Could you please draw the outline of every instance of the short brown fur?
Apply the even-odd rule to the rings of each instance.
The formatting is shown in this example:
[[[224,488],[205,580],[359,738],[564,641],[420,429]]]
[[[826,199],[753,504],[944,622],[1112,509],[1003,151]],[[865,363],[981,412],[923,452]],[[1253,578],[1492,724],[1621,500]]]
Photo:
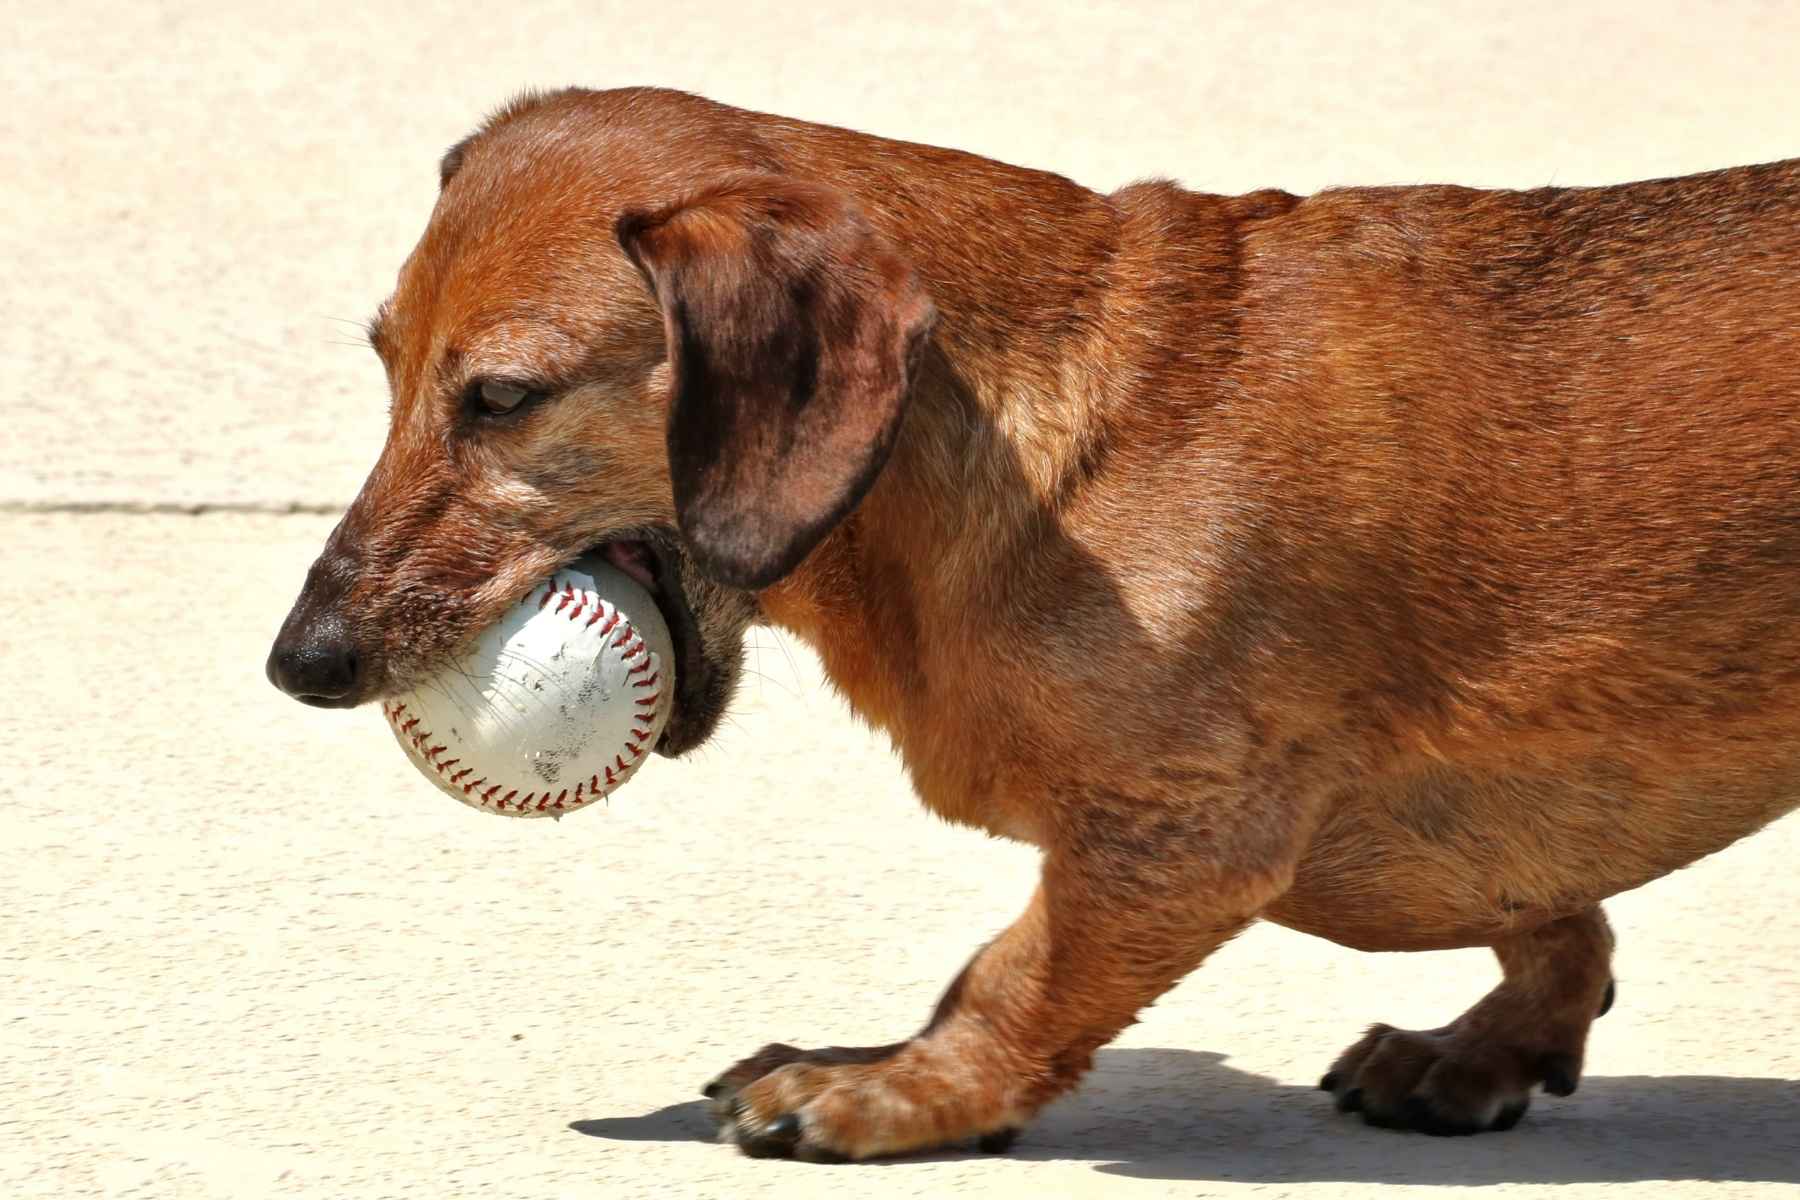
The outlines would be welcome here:
[[[818,516],[818,537],[767,577],[715,566],[695,600],[721,696],[745,620],[777,624],[811,644],[855,712],[891,736],[924,803],[942,816],[1042,847],[1042,885],[1019,921],[976,955],[917,1037],[866,1051],[764,1048],[710,1087],[724,1133],[752,1153],[869,1157],[987,1135],[999,1142],[1083,1074],[1092,1053],[1223,942],[1259,917],[1369,951],[1495,946],[1506,980],[1457,1023],[1422,1034],[1375,1028],[1325,1078],[1341,1107],[1438,1134],[1510,1127],[1534,1086],[1573,1089],[1590,1020],[1609,1002],[1611,937],[1597,903],[1718,850],[1800,804],[1800,161],[1611,187],[1496,191],[1431,186],[1217,197],[1151,181],[1103,197],[1053,175],[649,90],[559,93],[516,103],[444,160],[444,193],[377,334],[396,397],[390,442],[282,635],[342,627],[362,655],[362,701],[430,669],[543,576],[609,530],[680,527],[672,469],[671,303],[644,259],[708,249],[798,299],[778,323],[747,307],[699,330],[720,355],[745,327],[817,338],[857,383],[795,395],[795,423],[871,430],[835,448],[776,498],[747,492],[781,464],[732,434],[715,497],[765,566]],[[473,432],[453,400],[480,370],[524,371],[566,393],[513,426]],[[824,249],[780,250],[799,234],[772,209],[736,204],[723,227],[681,215],[740,180],[804,206]],[[824,299],[804,281],[815,250],[850,274]],[[769,342],[737,356],[739,375],[798,351]],[[875,472],[852,496],[845,456],[868,452]],[[906,397],[892,430],[872,405]],[[777,246],[762,267],[732,246]]]

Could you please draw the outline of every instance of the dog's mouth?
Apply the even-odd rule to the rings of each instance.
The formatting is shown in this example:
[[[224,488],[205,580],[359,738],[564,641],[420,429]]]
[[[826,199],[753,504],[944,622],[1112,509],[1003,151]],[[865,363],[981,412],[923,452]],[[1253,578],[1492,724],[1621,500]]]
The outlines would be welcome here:
[[[609,537],[588,550],[643,585],[650,594],[668,627],[675,657],[676,689],[670,716],[656,746],[657,752],[674,757],[699,744],[716,716],[706,710],[708,696],[714,692],[709,685],[710,664],[707,659],[699,624],[684,584],[683,562],[673,538],[663,531],[649,530]]]

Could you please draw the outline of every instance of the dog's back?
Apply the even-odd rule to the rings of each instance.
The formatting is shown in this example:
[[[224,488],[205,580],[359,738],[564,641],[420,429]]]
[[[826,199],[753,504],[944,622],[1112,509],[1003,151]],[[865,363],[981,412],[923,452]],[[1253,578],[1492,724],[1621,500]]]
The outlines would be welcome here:
[[[1376,770],[1352,786],[1371,803],[1346,803],[1290,903],[1341,923],[1359,872],[1340,870],[1374,840],[1418,856],[1421,869],[1386,873],[1443,896],[1394,896],[1394,904],[1441,911],[1471,862],[1514,884],[1493,908],[1563,910],[1582,895],[1607,896],[1720,848],[1800,802],[1800,223],[1800,161],[1605,188],[1499,192],[1425,188],[1325,192],[1246,237],[1241,349],[1224,421],[1254,432],[1239,444],[1237,487],[1262,496],[1241,577],[1255,579],[1271,628],[1298,631],[1317,653],[1300,655]],[[1371,914],[1367,941],[1394,939],[1400,921]]]

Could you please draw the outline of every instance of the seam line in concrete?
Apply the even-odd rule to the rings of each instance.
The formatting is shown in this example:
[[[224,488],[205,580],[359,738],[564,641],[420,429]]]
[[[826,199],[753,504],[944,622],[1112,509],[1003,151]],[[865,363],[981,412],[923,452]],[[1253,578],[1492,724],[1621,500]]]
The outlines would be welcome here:
[[[227,501],[172,502],[168,501],[0,501],[0,515],[43,514],[66,515],[176,515],[197,516],[231,514],[285,516],[292,515],[325,516],[341,514],[347,506],[343,504],[302,501],[279,502]]]

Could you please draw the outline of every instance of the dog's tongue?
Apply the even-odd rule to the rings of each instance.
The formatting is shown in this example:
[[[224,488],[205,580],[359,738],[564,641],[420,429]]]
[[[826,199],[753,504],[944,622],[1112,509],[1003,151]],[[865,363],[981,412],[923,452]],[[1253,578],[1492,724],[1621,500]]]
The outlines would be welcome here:
[[[636,541],[607,542],[602,548],[602,555],[607,562],[651,590],[655,588],[653,562],[648,546]]]

